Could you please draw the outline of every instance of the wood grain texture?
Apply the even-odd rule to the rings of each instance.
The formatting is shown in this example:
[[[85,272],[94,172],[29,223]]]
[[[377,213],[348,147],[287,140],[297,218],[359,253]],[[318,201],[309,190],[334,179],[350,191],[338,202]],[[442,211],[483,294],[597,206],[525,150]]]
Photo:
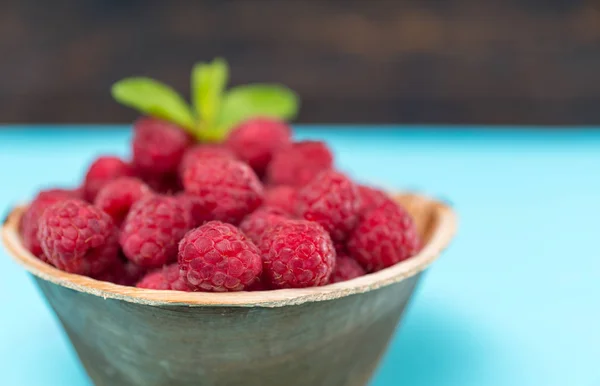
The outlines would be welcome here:
[[[418,255],[393,267],[349,281],[316,288],[227,294],[189,293],[174,291],[155,291],[114,285],[59,271],[38,260],[21,247],[16,230],[22,210],[14,210],[2,232],[4,242],[14,258],[30,272],[62,324],[87,372],[96,385],[136,385],[281,386],[325,385],[330,386],[361,386],[367,384],[390,339],[423,271],[448,244],[456,228],[456,217],[448,207],[430,198],[407,194],[396,197],[414,217],[426,245]]]
[[[111,83],[123,77],[138,74],[159,78],[187,94],[191,63],[221,55],[231,62],[234,83],[281,81],[298,91],[304,101],[299,121],[324,123],[365,122],[543,124],[600,124],[600,74],[596,70],[600,65],[600,6],[597,0],[505,1],[450,0],[444,1],[367,0],[287,0],[159,1],[55,0],[51,6],[42,0],[4,0],[0,12],[0,118],[10,122],[131,122],[135,113],[114,103],[108,94]]]
[[[137,385],[141,386],[166,385],[255,386],[366,385],[382,355],[419,278],[418,274],[399,283],[360,295],[349,296],[329,301],[305,303],[301,305],[271,308],[159,306],[155,307],[99,297],[67,289],[37,278],[38,285],[58,316],[88,373],[96,385]]]

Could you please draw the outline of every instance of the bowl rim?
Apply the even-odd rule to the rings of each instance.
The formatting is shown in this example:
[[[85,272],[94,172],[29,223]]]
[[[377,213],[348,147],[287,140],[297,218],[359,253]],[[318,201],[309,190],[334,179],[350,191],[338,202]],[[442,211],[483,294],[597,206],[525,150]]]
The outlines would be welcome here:
[[[27,206],[23,205],[15,207],[9,214],[2,227],[2,237],[4,244],[12,258],[32,275],[60,286],[107,299],[114,299],[152,306],[172,306],[207,307],[263,307],[270,308],[297,305],[309,302],[325,301],[367,292],[399,282],[413,276],[427,268],[449,244],[457,229],[457,216],[449,206],[437,200],[422,195],[397,193],[392,196],[398,201],[404,198],[409,198],[432,208],[433,223],[434,228],[427,243],[418,254],[409,259],[377,272],[346,281],[319,287],[247,292],[215,293],[154,290],[125,286],[97,280],[87,277],[62,271],[40,260],[29,252],[21,243],[18,228],[21,217]]]

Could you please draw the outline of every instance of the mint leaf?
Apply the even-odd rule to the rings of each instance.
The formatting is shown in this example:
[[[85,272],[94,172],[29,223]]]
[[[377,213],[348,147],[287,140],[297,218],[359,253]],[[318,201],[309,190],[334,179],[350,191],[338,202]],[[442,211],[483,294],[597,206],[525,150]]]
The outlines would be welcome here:
[[[173,89],[169,86],[150,78],[140,77],[133,77],[124,79],[115,83],[112,87],[111,92],[114,99],[118,102],[126,106],[131,107],[144,114],[172,122],[192,132],[194,131],[194,118],[188,105],[184,99]]]
[[[294,91],[282,85],[274,84],[251,84],[231,88],[224,96],[221,106],[221,109],[217,123],[213,130],[217,136],[223,137],[234,127],[239,123],[250,118],[261,117],[265,117],[276,118],[284,120],[289,120],[294,118],[298,111],[300,102],[298,97]]]
[[[216,120],[220,107],[223,92],[228,81],[229,73],[229,68],[227,62],[220,58],[216,58],[210,63],[197,63],[192,70],[191,82],[192,94],[192,103],[198,120],[209,126]]]

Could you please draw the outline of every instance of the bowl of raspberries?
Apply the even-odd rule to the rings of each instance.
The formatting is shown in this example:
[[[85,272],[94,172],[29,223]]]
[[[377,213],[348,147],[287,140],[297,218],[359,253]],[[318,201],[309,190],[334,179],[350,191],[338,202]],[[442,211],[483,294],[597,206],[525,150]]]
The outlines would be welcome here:
[[[285,87],[265,85],[240,86],[226,92],[227,66],[221,59],[195,66],[192,81],[198,103],[188,117],[179,96],[166,86],[145,78],[131,78],[114,85],[115,99],[144,113],[133,124],[130,158],[102,155],[89,166],[80,186],[72,189],[57,188],[40,191],[33,200],[12,210],[3,228],[3,241],[13,258],[30,272],[67,333],[90,378],[99,385],[365,385],[370,378],[423,271],[449,243],[456,226],[455,214],[446,205],[424,196],[388,192],[358,183],[336,167],[329,145],[317,140],[296,141],[288,121],[298,103]]]

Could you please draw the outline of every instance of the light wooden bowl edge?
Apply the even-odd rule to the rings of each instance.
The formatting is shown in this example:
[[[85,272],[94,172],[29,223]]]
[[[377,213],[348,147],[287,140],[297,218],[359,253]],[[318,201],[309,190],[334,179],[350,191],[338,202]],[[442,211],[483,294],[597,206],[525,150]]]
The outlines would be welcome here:
[[[434,214],[434,227],[427,243],[417,255],[407,260],[380,271],[351,280],[321,287],[250,292],[218,293],[167,291],[142,289],[114,284],[62,271],[43,262],[30,253],[21,243],[18,228],[18,224],[26,206],[16,207],[8,216],[2,228],[2,238],[5,246],[14,260],[35,276],[58,285],[74,290],[108,299],[115,299],[152,306],[185,305],[190,307],[205,306],[240,307],[279,307],[296,305],[308,302],[324,301],[366,292],[399,282],[422,271],[430,265],[449,244],[457,229],[457,216],[451,208],[441,202],[419,195],[399,194],[394,196],[398,201],[411,200],[431,207]]]

